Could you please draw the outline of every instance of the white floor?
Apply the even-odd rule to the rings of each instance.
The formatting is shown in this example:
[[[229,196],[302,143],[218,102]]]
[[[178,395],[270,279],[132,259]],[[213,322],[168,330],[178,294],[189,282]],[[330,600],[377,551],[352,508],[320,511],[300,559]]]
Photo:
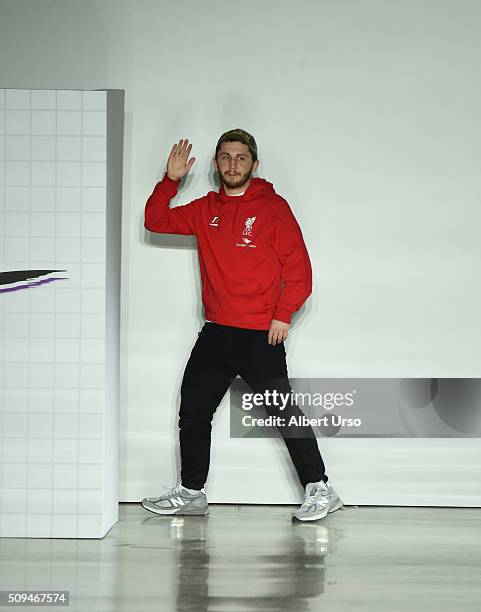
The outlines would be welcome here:
[[[317,523],[292,523],[290,517],[295,507],[211,505],[208,517],[165,518],[151,514],[136,504],[120,504],[120,520],[103,540],[0,539],[0,590],[69,590],[71,611],[188,611],[303,611],[464,612],[481,610],[481,509],[372,507],[348,507]],[[21,610],[47,609],[21,606]]]

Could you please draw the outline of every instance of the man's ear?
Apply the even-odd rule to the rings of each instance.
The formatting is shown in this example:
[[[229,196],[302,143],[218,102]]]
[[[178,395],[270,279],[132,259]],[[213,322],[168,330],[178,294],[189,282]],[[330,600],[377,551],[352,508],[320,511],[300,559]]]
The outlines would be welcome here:
[[[218,171],[218,168],[217,163],[215,158],[213,158],[213,165],[215,170]]]
[[[252,172],[255,172],[257,169],[259,164],[259,160],[256,160],[253,165],[252,170]]]

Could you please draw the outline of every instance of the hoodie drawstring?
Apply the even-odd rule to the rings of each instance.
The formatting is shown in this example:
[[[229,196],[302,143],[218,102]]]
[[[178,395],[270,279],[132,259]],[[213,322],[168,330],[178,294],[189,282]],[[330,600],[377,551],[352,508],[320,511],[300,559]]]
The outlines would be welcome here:
[[[240,206],[236,203],[234,211],[231,231],[232,235],[234,235],[234,230],[236,226],[237,218],[239,207]]]

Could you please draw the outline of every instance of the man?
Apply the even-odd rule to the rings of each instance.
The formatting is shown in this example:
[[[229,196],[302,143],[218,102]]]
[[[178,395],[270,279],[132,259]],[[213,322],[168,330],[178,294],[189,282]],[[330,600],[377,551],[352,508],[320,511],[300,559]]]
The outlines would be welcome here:
[[[274,191],[272,184],[263,179],[252,176],[258,166],[257,147],[253,136],[240,128],[223,133],[217,144],[213,163],[221,182],[219,193],[214,191],[183,206],[169,208],[170,201],[177,193],[179,182],[192,168],[196,158],[189,158],[192,147],[186,138],[173,145],[168,161],[166,174],[156,186],[145,206],[145,228],[153,232],[196,235],[206,320],[187,363],[181,387],[181,403],[179,415],[181,462],[181,480],[163,495],[142,500],[143,508],[162,515],[196,515],[209,513],[204,487],[209,470],[212,416],[234,378],[239,374],[257,394],[275,390],[281,393],[290,393],[284,344],[287,337],[292,313],[299,309],[311,293],[312,283],[310,262],[300,229],[287,202]],[[302,521],[317,520],[342,507],[342,503],[328,481],[314,434],[310,426],[299,427],[294,433],[280,424],[279,428],[306,494],[305,501],[292,517]],[[294,403],[283,410],[284,417],[303,415]],[[276,414],[276,408],[265,405],[267,414]]]

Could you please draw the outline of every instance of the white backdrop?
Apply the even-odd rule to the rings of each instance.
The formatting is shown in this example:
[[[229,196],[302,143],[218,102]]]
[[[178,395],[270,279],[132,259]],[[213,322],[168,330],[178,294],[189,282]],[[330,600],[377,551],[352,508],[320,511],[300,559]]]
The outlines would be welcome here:
[[[141,0],[50,1],[3,0],[0,9],[0,53],[12,59],[0,67],[2,87],[125,88],[126,119],[122,267],[122,329],[121,500],[133,500],[159,492],[161,483],[170,484],[178,470],[175,437],[179,389],[183,368],[202,322],[196,254],[191,239],[150,236],[143,228],[143,204],[161,175],[172,142],[188,136],[198,158],[190,178],[176,202],[187,202],[212,188],[210,166],[216,139],[224,130],[241,126],[256,136],[261,163],[258,171],[289,201],[303,229],[314,270],[314,294],[292,328],[288,344],[290,374],[299,377],[476,377],[480,376],[479,271],[481,88],[479,80],[481,5],[477,0],[364,1],[280,3],[274,0],[241,3]],[[417,440],[320,440],[330,476],[346,503],[481,505],[481,457],[479,440]],[[282,446],[275,441],[229,440],[226,401],[215,423],[213,462],[207,490],[211,501],[296,502],[301,494]]]

